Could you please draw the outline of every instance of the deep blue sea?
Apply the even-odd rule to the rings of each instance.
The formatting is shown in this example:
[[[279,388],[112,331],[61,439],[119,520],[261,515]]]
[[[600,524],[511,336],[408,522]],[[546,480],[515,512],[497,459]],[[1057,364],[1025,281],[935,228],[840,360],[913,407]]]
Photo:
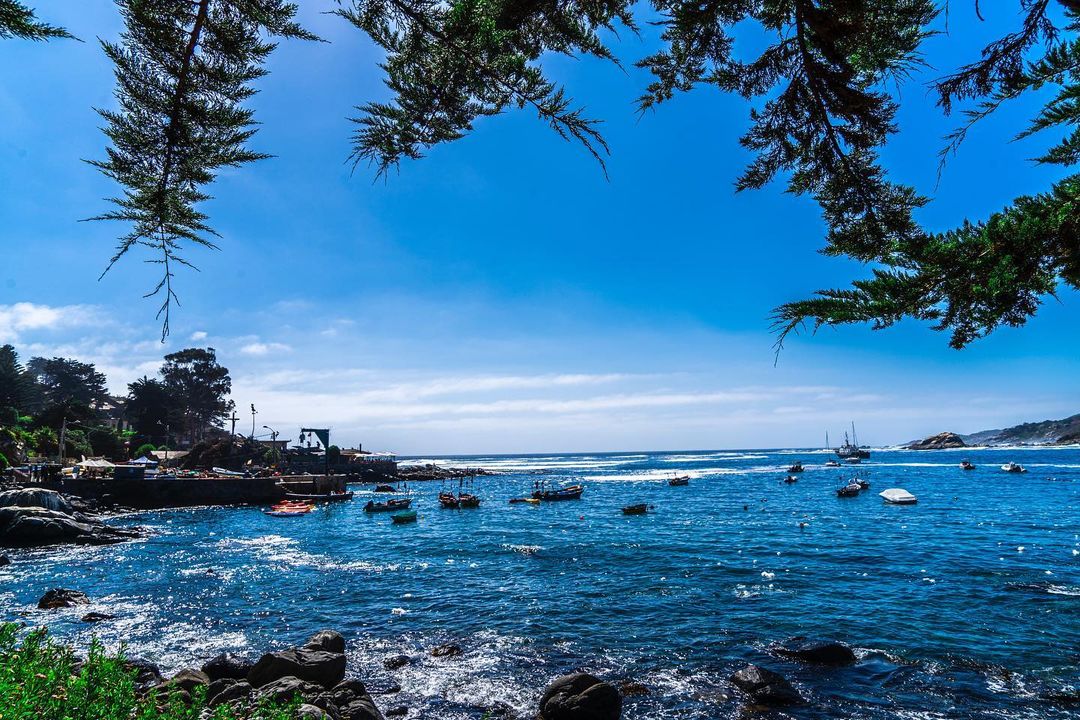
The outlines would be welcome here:
[[[484,506],[476,510],[440,510],[437,482],[410,485],[420,516],[416,525],[393,525],[388,515],[362,512],[370,492],[358,485],[359,498],[292,519],[270,518],[255,508],[215,508],[143,513],[114,521],[149,528],[147,540],[110,547],[15,551],[13,565],[0,570],[0,617],[47,625],[56,635],[83,645],[93,634],[171,669],[194,664],[224,650],[252,653],[298,642],[323,626],[340,630],[349,641],[350,669],[379,694],[399,683],[401,693],[375,695],[380,708],[409,706],[411,718],[478,718],[498,707],[528,716],[548,679],[575,669],[647,685],[651,694],[627,699],[624,718],[736,718],[741,704],[725,678],[746,661],[765,665],[786,675],[810,701],[786,712],[795,718],[1080,718],[1080,449],[925,451],[878,450],[859,467],[825,468],[825,451],[660,452],[425,459],[504,472],[475,481]],[[858,649],[859,663],[838,670],[809,667],[770,656],[769,645],[795,635],[843,640]],[[95,610],[119,614],[119,619],[94,625],[78,622],[87,609],[36,611],[37,597],[56,585],[89,593]],[[527,495],[536,480],[584,482],[583,500],[534,506],[507,504],[510,497]],[[836,498],[841,476],[867,478],[872,488],[855,499]],[[899,486],[919,496],[915,506],[887,506],[876,493]],[[431,658],[427,652],[441,642],[463,647],[460,658]],[[413,664],[391,673],[382,660],[400,652],[413,656]],[[783,484],[786,466],[801,458],[807,467],[796,484]],[[620,507],[646,501],[656,508],[646,516],[623,516]],[[1010,459],[1028,466],[1025,475],[1006,475],[998,467]],[[676,473],[693,477],[688,487],[668,487],[665,479]],[[979,465],[974,472],[957,468],[964,457]]]

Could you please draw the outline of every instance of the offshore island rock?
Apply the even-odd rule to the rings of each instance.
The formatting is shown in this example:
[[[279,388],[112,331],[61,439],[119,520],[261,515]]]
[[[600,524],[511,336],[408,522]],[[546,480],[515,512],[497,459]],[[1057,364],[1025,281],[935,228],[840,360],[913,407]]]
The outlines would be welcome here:
[[[949,432],[942,432],[935,435],[916,441],[909,443],[905,448],[913,450],[931,450],[961,448],[967,446],[963,439],[955,433]]]

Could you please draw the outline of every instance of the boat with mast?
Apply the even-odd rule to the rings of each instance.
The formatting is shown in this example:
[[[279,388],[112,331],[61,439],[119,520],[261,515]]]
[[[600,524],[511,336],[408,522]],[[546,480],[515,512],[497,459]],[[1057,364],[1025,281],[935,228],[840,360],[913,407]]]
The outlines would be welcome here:
[[[837,456],[843,459],[865,459],[870,457],[870,451],[859,446],[856,432],[854,422],[852,422],[852,433],[850,439],[846,431],[844,434],[845,439],[843,445],[835,450]]]

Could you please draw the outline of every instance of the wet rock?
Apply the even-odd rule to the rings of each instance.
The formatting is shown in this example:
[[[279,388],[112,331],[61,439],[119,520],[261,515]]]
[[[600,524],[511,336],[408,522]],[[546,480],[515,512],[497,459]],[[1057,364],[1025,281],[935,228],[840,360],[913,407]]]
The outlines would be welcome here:
[[[162,673],[157,665],[143,658],[135,657],[128,657],[124,659],[124,664],[127,669],[136,671],[135,683],[138,688],[143,689],[161,683],[163,679]]]
[[[93,623],[116,619],[117,615],[97,612],[90,612],[81,617],[81,621],[84,622]]]
[[[6,555],[0,555],[0,567],[4,567],[12,564],[11,559]]]
[[[384,716],[375,705],[369,695],[355,700],[344,706],[340,707],[341,720],[384,720]]]
[[[625,681],[619,684],[619,692],[624,697],[630,697],[647,695],[651,692],[648,687],[641,683],[630,681]]]
[[[408,706],[398,706],[388,710],[385,714],[388,717],[402,717],[408,714]]]
[[[583,673],[577,673],[556,678],[546,689],[540,701],[539,717],[543,720],[617,720],[621,715],[622,701],[618,691],[611,685],[589,674]]]
[[[411,660],[409,656],[403,654],[399,654],[388,658],[384,660],[384,667],[388,670],[396,670],[410,664]]]
[[[319,707],[306,703],[300,705],[296,710],[296,716],[297,720],[326,720],[330,718],[329,714]]]
[[[62,495],[55,491],[42,488],[31,487],[0,492],[0,507],[20,507],[41,508],[71,515],[75,512],[71,503]]]
[[[53,609],[73,607],[80,605],[85,605],[89,604],[89,599],[83,592],[60,588],[56,588],[48,591],[39,599],[37,606],[40,609]]]
[[[841,642],[833,641],[810,640],[804,637],[796,637],[790,639],[783,645],[774,649],[775,654],[788,658],[796,659],[806,663],[835,666],[850,665],[856,661],[856,656],[849,646]]]
[[[177,689],[182,690],[190,694],[198,687],[202,686],[204,687],[210,685],[210,680],[204,672],[194,669],[183,669],[178,672],[171,678],[162,684],[163,689]]]
[[[245,681],[232,681],[228,679],[220,679],[211,684],[207,689],[208,706],[213,707],[235,701],[246,701],[251,697],[253,690],[252,686]],[[215,686],[220,689],[215,690]],[[232,683],[223,686],[226,683]]]
[[[732,675],[730,679],[734,685],[748,695],[755,704],[773,707],[801,703],[802,699],[800,695],[788,681],[777,673],[755,665],[748,665]]]
[[[283,678],[292,678],[318,684],[325,688],[332,688],[344,679],[346,663],[345,654],[304,648],[296,648],[288,650],[266,654],[252,667],[247,676],[248,682],[254,687],[258,688]]]
[[[453,644],[445,644],[434,647],[430,652],[431,657],[454,657],[462,655],[463,651],[460,646]]]
[[[254,664],[251,660],[227,652],[217,655],[202,666],[202,670],[211,680],[226,679],[242,680],[246,679]]]
[[[54,491],[36,488],[0,492],[0,546],[25,547],[65,543],[72,543],[98,545],[122,542],[139,536],[138,532],[111,527],[78,511],[65,497]]]
[[[341,634],[331,630],[322,630],[313,635],[305,644],[304,648],[319,650],[335,653],[345,653],[345,640]]]
[[[260,700],[267,700],[279,703],[290,702],[294,697],[313,698],[322,693],[324,688],[319,685],[294,677],[285,676],[275,680],[258,688],[255,693],[255,699]]]

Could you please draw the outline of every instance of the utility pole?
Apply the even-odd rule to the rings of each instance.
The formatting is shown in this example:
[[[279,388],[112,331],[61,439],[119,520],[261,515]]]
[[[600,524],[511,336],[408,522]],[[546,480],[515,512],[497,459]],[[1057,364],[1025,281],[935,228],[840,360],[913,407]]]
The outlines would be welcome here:
[[[230,419],[232,424],[231,431],[231,435],[235,436],[236,425],[239,418],[236,413],[234,408],[232,415]]]
[[[65,453],[66,423],[66,414],[62,420],[59,436],[59,462],[62,468],[64,463]]]
[[[257,412],[255,407],[252,402],[251,406],[252,424],[252,429],[250,439],[253,443],[255,434],[256,419],[255,419]]]

